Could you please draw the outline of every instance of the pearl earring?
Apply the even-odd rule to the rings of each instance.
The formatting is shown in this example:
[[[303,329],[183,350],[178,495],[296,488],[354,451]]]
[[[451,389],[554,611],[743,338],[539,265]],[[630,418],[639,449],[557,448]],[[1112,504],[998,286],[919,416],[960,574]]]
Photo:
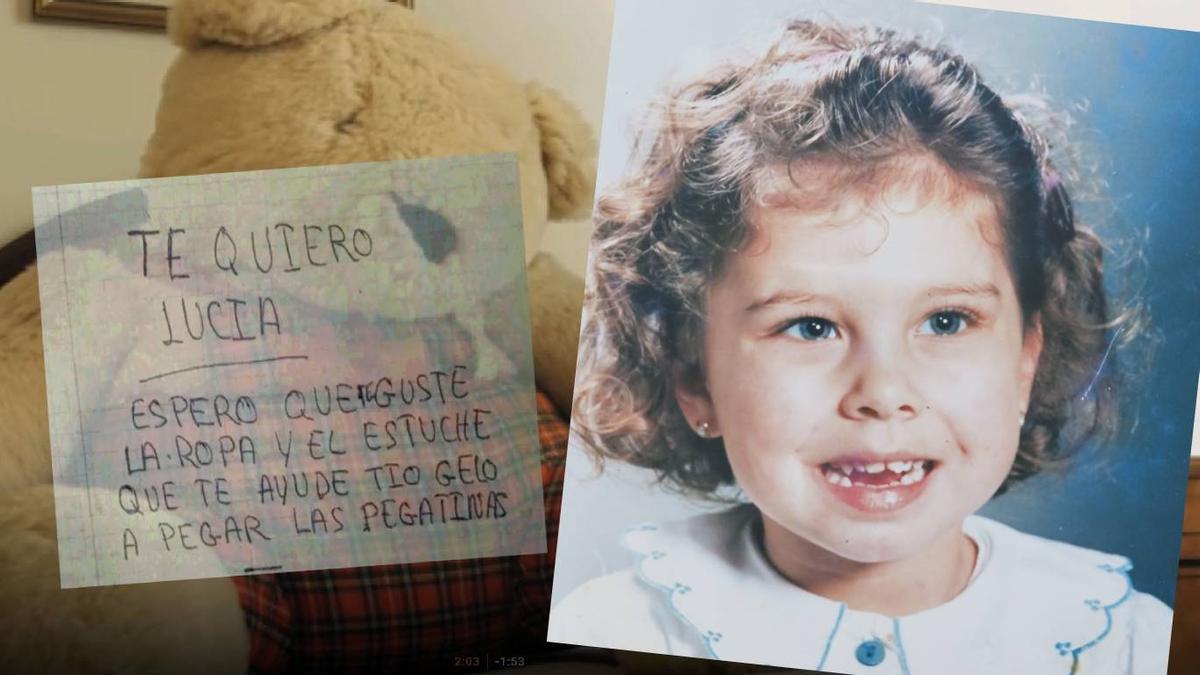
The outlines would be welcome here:
[[[708,421],[704,421],[697,424],[694,428],[695,433],[702,438],[708,439],[713,436],[712,428]]]
[[[1023,426],[1025,422],[1026,416],[1024,412],[1019,412],[1018,415],[1018,422],[1019,426]]]

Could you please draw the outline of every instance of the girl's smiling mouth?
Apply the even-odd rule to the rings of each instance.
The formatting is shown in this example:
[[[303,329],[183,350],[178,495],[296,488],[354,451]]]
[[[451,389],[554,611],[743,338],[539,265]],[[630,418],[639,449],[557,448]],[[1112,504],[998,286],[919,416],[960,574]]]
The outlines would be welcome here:
[[[929,482],[931,476],[941,464],[935,460],[911,456],[903,458],[878,459],[840,459],[820,464],[818,468],[823,484],[840,500],[857,510],[870,513],[884,513],[897,510],[916,500],[924,491]]]

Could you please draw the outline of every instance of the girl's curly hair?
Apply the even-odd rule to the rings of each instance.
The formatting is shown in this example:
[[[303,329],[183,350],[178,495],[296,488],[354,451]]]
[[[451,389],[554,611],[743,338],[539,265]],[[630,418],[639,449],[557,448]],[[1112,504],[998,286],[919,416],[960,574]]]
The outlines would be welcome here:
[[[916,153],[934,157],[957,176],[993,195],[1024,321],[1039,317],[1045,341],[1015,462],[1003,488],[1067,458],[1087,440],[1116,430],[1117,380],[1108,349],[1123,326],[1110,317],[1103,280],[1101,240],[1076,220],[1065,176],[1050,162],[1048,141],[1024,116],[985,85],[975,69],[956,53],[884,30],[792,21],[763,54],[739,63],[728,63],[663,97],[637,140],[630,172],[599,200],[595,215],[573,424],[592,453],[654,469],[664,482],[704,497],[734,480],[720,439],[705,440],[692,433],[674,398],[674,376],[698,371],[704,294],[726,260],[751,234],[743,212],[754,201],[762,168],[814,161],[848,167],[886,167],[888,161]]]

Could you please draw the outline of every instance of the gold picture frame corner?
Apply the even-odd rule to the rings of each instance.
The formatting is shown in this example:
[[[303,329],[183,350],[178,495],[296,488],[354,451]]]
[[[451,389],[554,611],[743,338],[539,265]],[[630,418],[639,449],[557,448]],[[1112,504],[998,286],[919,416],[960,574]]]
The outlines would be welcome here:
[[[155,0],[151,2],[126,2],[107,0],[32,0],[32,12],[35,19],[63,20],[147,28],[165,29],[168,8],[172,4],[171,0]],[[415,6],[414,0],[390,0],[411,9]]]

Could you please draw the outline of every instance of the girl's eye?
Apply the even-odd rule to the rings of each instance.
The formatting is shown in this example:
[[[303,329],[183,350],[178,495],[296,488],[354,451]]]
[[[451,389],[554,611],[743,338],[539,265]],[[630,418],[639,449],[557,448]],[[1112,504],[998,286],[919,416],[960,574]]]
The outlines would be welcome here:
[[[942,336],[955,335],[969,326],[969,318],[963,312],[954,310],[944,310],[935,313],[928,318],[922,326],[921,333]]]
[[[793,321],[785,328],[784,333],[808,341],[826,340],[837,336],[837,331],[833,323],[825,319],[817,317],[802,317]]]

